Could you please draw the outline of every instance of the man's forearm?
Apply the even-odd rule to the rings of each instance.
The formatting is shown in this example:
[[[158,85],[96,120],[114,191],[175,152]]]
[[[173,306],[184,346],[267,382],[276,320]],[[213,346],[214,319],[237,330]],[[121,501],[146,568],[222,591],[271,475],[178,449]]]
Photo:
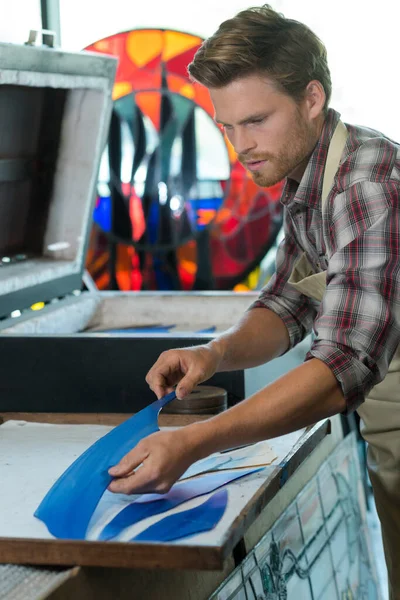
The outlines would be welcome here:
[[[265,308],[256,308],[245,313],[239,323],[208,344],[222,356],[218,369],[218,372],[255,367],[283,354],[289,348],[289,335],[286,327],[281,318],[272,311]]]
[[[189,439],[197,459],[204,457],[212,453],[236,446],[272,438],[294,431],[345,410],[345,402],[342,391],[329,367],[316,358],[303,364],[252,396],[226,411],[206,421],[188,426]]]

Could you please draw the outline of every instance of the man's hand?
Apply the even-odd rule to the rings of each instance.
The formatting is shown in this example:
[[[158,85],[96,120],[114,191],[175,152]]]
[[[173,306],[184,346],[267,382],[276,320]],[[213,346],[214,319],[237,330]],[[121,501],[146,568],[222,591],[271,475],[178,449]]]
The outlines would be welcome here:
[[[116,493],[133,494],[139,494],[151,492],[166,493],[192,463],[196,461],[195,444],[192,436],[187,435],[185,427],[179,430],[157,432],[141,440],[134,449],[124,456],[120,463],[109,470],[109,474],[115,478],[109,486],[109,490]]]
[[[177,384],[176,395],[180,399],[192,392],[193,388],[198,384],[207,380],[215,373],[222,358],[221,354],[215,345],[212,344],[197,346],[190,348],[176,349],[163,352],[146,376],[146,381],[159,399],[172,391]]]
[[[295,431],[345,410],[346,404],[342,390],[334,374],[326,364],[318,359],[313,358],[292,370],[252,396],[227,410],[208,419],[194,423],[173,431],[160,431],[145,438],[114,467],[108,472],[115,478],[109,486],[110,491],[125,493],[167,492],[192,463],[211,454],[228,448],[273,438]]]
[[[204,382],[217,372],[251,368],[269,361],[285,352],[289,347],[289,336],[287,328],[283,321],[273,311],[263,308],[254,308],[244,314],[238,324],[220,335],[207,344],[192,347],[166,351],[162,353],[147,375],[146,380],[150,387],[159,398],[171,392],[177,386],[176,395],[180,399],[189,394],[197,384]]]

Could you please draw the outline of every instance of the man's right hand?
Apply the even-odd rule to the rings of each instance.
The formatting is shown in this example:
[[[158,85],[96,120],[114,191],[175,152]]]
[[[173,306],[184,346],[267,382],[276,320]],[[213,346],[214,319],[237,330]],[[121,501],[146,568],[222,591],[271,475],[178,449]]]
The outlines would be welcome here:
[[[217,346],[211,343],[211,344],[179,349],[170,350],[162,353],[147,375],[146,380],[150,388],[154,391],[158,398],[160,398],[174,390],[176,385],[176,395],[180,399],[190,394],[196,385],[209,379],[217,370],[222,358],[222,354]]]

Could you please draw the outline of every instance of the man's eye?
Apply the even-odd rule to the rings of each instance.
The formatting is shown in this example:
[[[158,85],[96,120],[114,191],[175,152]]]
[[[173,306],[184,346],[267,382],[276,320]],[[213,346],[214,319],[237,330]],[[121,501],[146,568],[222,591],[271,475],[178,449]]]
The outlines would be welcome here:
[[[265,117],[262,118],[253,120],[252,122],[251,120],[251,124],[260,124],[264,122],[265,121]]]

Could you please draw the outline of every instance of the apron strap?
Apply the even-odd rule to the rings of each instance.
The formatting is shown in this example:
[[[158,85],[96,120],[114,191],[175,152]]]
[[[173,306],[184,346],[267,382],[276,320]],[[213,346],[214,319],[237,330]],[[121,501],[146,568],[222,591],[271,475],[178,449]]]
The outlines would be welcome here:
[[[348,132],[343,122],[339,120],[330,142],[325,166],[321,199],[321,210],[323,215],[326,204],[326,201],[332,188],[334,179],[340,164],[341,157],[347,141],[348,136]]]
[[[289,284],[301,293],[318,301],[321,301],[324,295],[326,287],[326,271],[314,273],[312,268],[305,253],[304,252],[295,263],[288,281]],[[321,210],[323,217],[326,206],[326,202],[332,188],[334,179],[340,164],[341,157],[348,137],[348,132],[344,124],[339,120],[329,145],[323,180],[323,185],[321,199]]]

